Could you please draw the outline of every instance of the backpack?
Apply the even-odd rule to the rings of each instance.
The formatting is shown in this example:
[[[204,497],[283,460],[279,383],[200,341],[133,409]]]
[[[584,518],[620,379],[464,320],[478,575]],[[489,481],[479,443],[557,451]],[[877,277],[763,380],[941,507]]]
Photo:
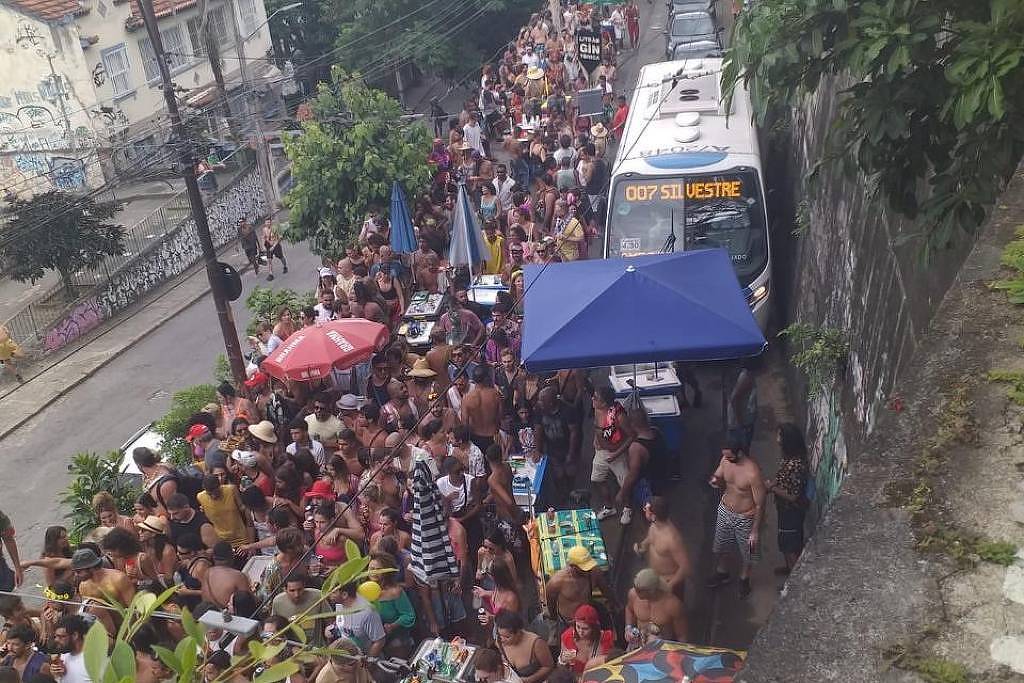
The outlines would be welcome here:
[[[157,503],[166,509],[166,502],[160,492],[160,487],[165,481],[172,480],[176,482],[178,492],[186,496],[192,506],[198,509],[197,495],[203,488],[203,474],[196,466],[189,466],[184,468],[174,468],[168,473],[158,478],[151,487],[152,494]]]

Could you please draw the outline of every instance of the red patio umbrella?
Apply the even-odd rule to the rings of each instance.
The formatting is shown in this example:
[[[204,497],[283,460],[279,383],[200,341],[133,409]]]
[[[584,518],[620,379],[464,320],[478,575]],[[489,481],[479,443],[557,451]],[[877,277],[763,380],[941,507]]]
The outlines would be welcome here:
[[[389,335],[386,326],[361,318],[349,318],[330,322],[314,327],[305,327],[292,334],[261,363],[261,370],[280,380],[312,381],[329,376],[333,369],[345,369],[368,360],[387,343]]]

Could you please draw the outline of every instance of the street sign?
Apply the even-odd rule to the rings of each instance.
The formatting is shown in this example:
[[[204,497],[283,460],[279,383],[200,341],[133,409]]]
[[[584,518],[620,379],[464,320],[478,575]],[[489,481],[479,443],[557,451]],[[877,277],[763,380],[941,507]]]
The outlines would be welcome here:
[[[601,41],[599,33],[589,29],[579,29],[576,33],[577,53],[579,60],[583,67],[587,70],[588,74],[598,67],[601,62]]]

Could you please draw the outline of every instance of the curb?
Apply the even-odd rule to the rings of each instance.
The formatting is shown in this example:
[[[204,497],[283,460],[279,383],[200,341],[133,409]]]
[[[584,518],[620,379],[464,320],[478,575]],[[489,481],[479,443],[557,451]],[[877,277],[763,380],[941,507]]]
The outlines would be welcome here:
[[[171,320],[184,310],[209,294],[211,289],[207,280],[201,291],[190,297],[154,324],[135,335],[126,339],[126,343],[118,349],[106,355],[82,374],[61,385],[61,388],[48,397],[47,404],[63,397],[150,334]],[[168,284],[165,289],[147,302],[143,303],[129,315],[117,321],[95,335],[89,335],[73,350],[41,371],[28,378],[26,382],[14,386],[11,390],[0,396],[1,399],[12,394],[51,369],[56,367],[84,349],[97,339],[119,328],[125,323],[187,282],[193,277],[200,275],[205,271],[205,263],[200,263]],[[14,424],[0,428],[0,441],[17,430],[42,411],[37,411],[17,420]],[[225,245],[218,253],[219,258],[236,244],[236,240]],[[247,272],[252,267],[247,263],[237,269],[240,274]]]

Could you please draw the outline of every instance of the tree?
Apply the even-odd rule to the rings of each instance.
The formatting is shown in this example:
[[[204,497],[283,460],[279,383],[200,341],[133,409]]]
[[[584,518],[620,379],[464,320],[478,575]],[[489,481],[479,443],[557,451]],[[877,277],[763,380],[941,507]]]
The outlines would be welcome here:
[[[823,77],[849,79],[853,84],[840,92],[839,107],[829,130],[827,152],[818,163],[840,159],[867,175],[889,206],[924,226],[924,248],[942,248],[979,227],[1024,154],[1024,42],[1024,4],[1016,0],[989,0],[970,4],[953,0],[759,0],[740,13],[722,77],[727,93],[741,79],[749,85],[761,123],[772,111],[792,107],[802,95],[815,91]]]
[[[331,49],[338,34],[338,26],[324,19],[324,4],[316,0],[306,0],[301,7],[273,14],[277,10],[292,4],[293,0],[267,0],[265,4],[267,16],[274,14],[269,23],[272,50],[279,61],[291,60],[296,70],[296,76],[312,91],[311,84],[316,83],[321,77],[328,78],[329,61],[319,59]]]
[[[339,62],[349,71],[360,71],[369,82],[389,80],[400,66],[410,62],[448,80],[457,80],[476,71],[482,61],[507,42],[535,9],[535,3],[524,0],[456,0],[442,4],[429,0],[325,0],[325,14],[332,23],[340,27],[336,40]]]
[[[295,185],[284,200],[291,212],[290,223],[284,234],[292,242],[308,239],[315,253],[339,255],[357,233],[367,211],[387,207],[393,182],[397,180],[412,191],[426,186],[431,177],[426,160],[430,147],[430,135],[424,126],[402,118],[398,103],[383,92],[369,88],[358,78],[349,77],[338,67],[334,67],[331,84],[321,84],[312,105],[314,119],[302,124],[303,134],[285,143]]]
[[[119,206],[113,202],[96,202],[90,196],[80,197],[57,190],[51,190],[26,200],[14,199],[9,210],[9,221],[0,231],[0,257],[11,264],[11,276],[18,281],[35,283],[48,270],[56,270],[60,275],[67,298],[73,301],[75,294],[73,275],[83,269],[95,271],[107,256],[121,255],[125,252],[123,226],[107,221],[117,213]]]

